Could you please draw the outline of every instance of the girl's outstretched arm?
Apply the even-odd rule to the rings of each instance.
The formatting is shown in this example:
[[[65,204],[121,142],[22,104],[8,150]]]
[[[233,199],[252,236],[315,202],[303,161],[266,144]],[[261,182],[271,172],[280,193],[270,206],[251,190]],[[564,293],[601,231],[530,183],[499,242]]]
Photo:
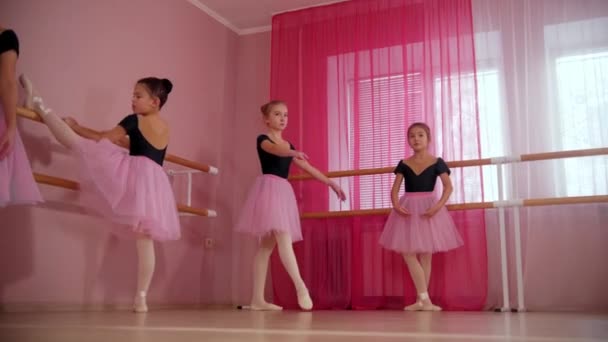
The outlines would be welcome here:
[[[110,130],[106,131],[98,132],[81,126],[72,118],[65,118],[64,121],[79,135],[84,138],[92,140],[98,141],[105,138],[118,145],[129,147],[129,141],[126,135],[126,130],[121,126],[117,126]]]
[[[307,159],[308,157],[302,152],[290,149],[273,143],[268,140],[264,140],[261,144],[261,148],[266,152],[280,157],[291,157],[301,159]]]
[[[344,192],[339,185],[327,177],[317,169],[304,159],[294,159],[294,163],[303,170],[311,175],[316,179],[331,187],[336,194],[340,200],[344,201],[346,200],[346,196]]]

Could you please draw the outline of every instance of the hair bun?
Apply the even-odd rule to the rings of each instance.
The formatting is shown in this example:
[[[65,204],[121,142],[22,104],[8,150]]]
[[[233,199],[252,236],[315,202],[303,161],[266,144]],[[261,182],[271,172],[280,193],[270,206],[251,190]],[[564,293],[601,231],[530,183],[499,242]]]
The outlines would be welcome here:
[[[168,94],[172,91],[173,85],[171,81],[165,78],[161,80],[161,81],[163,85],[166,90],[167,94]]]
[[[260,111],[265,115],[268,115],[274,106],[277,105],[282,104],[280,105],[285,105],[285,102],[281,100],[273,100],[265,104],[260,107]]]

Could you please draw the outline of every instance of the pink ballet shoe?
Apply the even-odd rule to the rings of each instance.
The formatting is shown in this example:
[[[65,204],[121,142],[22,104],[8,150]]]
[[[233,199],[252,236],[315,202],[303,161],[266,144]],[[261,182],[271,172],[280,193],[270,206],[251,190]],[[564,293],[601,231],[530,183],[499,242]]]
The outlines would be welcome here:
[[[139,313],[144,313],[148,312],[148,308],[146,302],[146,292],[142,291],[140,291],[136,296],[134,301],[133,310],[134,312]]]

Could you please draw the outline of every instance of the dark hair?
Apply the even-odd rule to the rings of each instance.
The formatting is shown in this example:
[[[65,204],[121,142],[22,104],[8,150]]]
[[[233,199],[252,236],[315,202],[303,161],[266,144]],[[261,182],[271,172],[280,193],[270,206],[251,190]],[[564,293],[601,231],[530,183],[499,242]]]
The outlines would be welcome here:
[[[430,143],[431,139],[431,135],[429,126],[427,124],[420,122],[416,122],[412,124],[411,124],[408,129],[407,131],[407,135],[409,138],[410,131],[414,128],[418,127],[423,129],[427,135],[428,140]]]
[[[261,106],[260,109],[263,115],[266,116],[267,116],[275,105],[281,105],[279,104],[285,105],[285,102],[280,100],[273,100]]]
[[[149,92],[150,95],[154,97],[158,97],[160,101],[160,107],[161,109],[166,102],[169,94],[172,91],[173,85],[170,80],[165,78],[161,79],[154,77],[146,77],[138,80],[137,84],[140,84],[145,86]]]

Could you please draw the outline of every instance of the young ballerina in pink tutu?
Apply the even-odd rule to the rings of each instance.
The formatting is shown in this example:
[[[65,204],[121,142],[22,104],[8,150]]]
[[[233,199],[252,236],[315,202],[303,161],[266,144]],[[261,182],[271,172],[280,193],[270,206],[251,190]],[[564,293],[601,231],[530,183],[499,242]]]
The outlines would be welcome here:
[[[137,290],[133,307],[136,312],[147,312],[146,295],[154,272],[155,260],[153,240],[175,240],[180,238],[180,225],[174,195],[168,178],[162,167],[169,139],[169,126],[160,116],[160,111],[173,87],[169,80],[150,77],[139,80],[135,85],[132,100],[132,109],[134,113],[127,116],[113,129],[100,133],[92,131],[81,126],[72,118],[61,119],[44,105],[42,98],[34,95],[30,102],[58,141],[67,148],[78,160],[82,198],[86,207],[92,208],[119,226],[114,227],[116,232],[135,238],[138,255],[138,267]],[[31,99],[33,92],[31,82],[23,74],[19,79]],[[129,151],[115,145],[122,141],[129,144]]]
[[[19,53],[19,39],[14,31],[0,26],[0,208],[14,204],[34,204],[42,201],[38,187],[34,180],[30,164],[26,154],[25,149],[17,128],[17,119],[16,114],[18,94],[16,71],[16,66]]]
[[[253,293],[251,304],[248,308],[252,310],[281,310],[281,307],[267,302],[264,298],[264,291],[269,259],[275,244],[277,244],[281,261],[293,282],[297,292],[298,305],[304,310],[312,310],[313,304],[299,271],[292,244],[294,242],[302,240],[302,235],[298,210],[294,192],[287,178],[292,161],[302,169],[329,186],[342,201],[346,199],[344,192],[337,184],[329,179],[307,162],[307,154],[296,150],[292,144],[282,138],[282,133],[288,123],[287,106],[283,101],[272,101],[260,107],[264,120],[268,128],[268,132],[257,137],[257,151],[263,174],[257,178],[246,200],[236,227],[236,231],[250,234],[260,239],[260,244],[254,260]]]
[[[401,160],[394,171],[396,175],[391,194],[393,209],[390,214],[380,237],[380,244],[385,248],[402,254],[406,263],[418,294],[416,303],[404,308],[408,311],[440,311],[441,308],[433,304],[427,292],[431,273],[432,254],[450,250],[463,245],[462,239],[456,228],[454,223],[445,206],[452,191],[449,168],[443,160],[432,155],[427,150],[431,137],[429,126],[423,123],[414,123],[409,127],[407,132],[409,144],[414,151],[414,155],[406,160]],[[441,180],[443,185],[443,192],[438,202],[433,193],[438,176]],[[402,181],[405,181],[405,194],[399,200],[398,195]]]

